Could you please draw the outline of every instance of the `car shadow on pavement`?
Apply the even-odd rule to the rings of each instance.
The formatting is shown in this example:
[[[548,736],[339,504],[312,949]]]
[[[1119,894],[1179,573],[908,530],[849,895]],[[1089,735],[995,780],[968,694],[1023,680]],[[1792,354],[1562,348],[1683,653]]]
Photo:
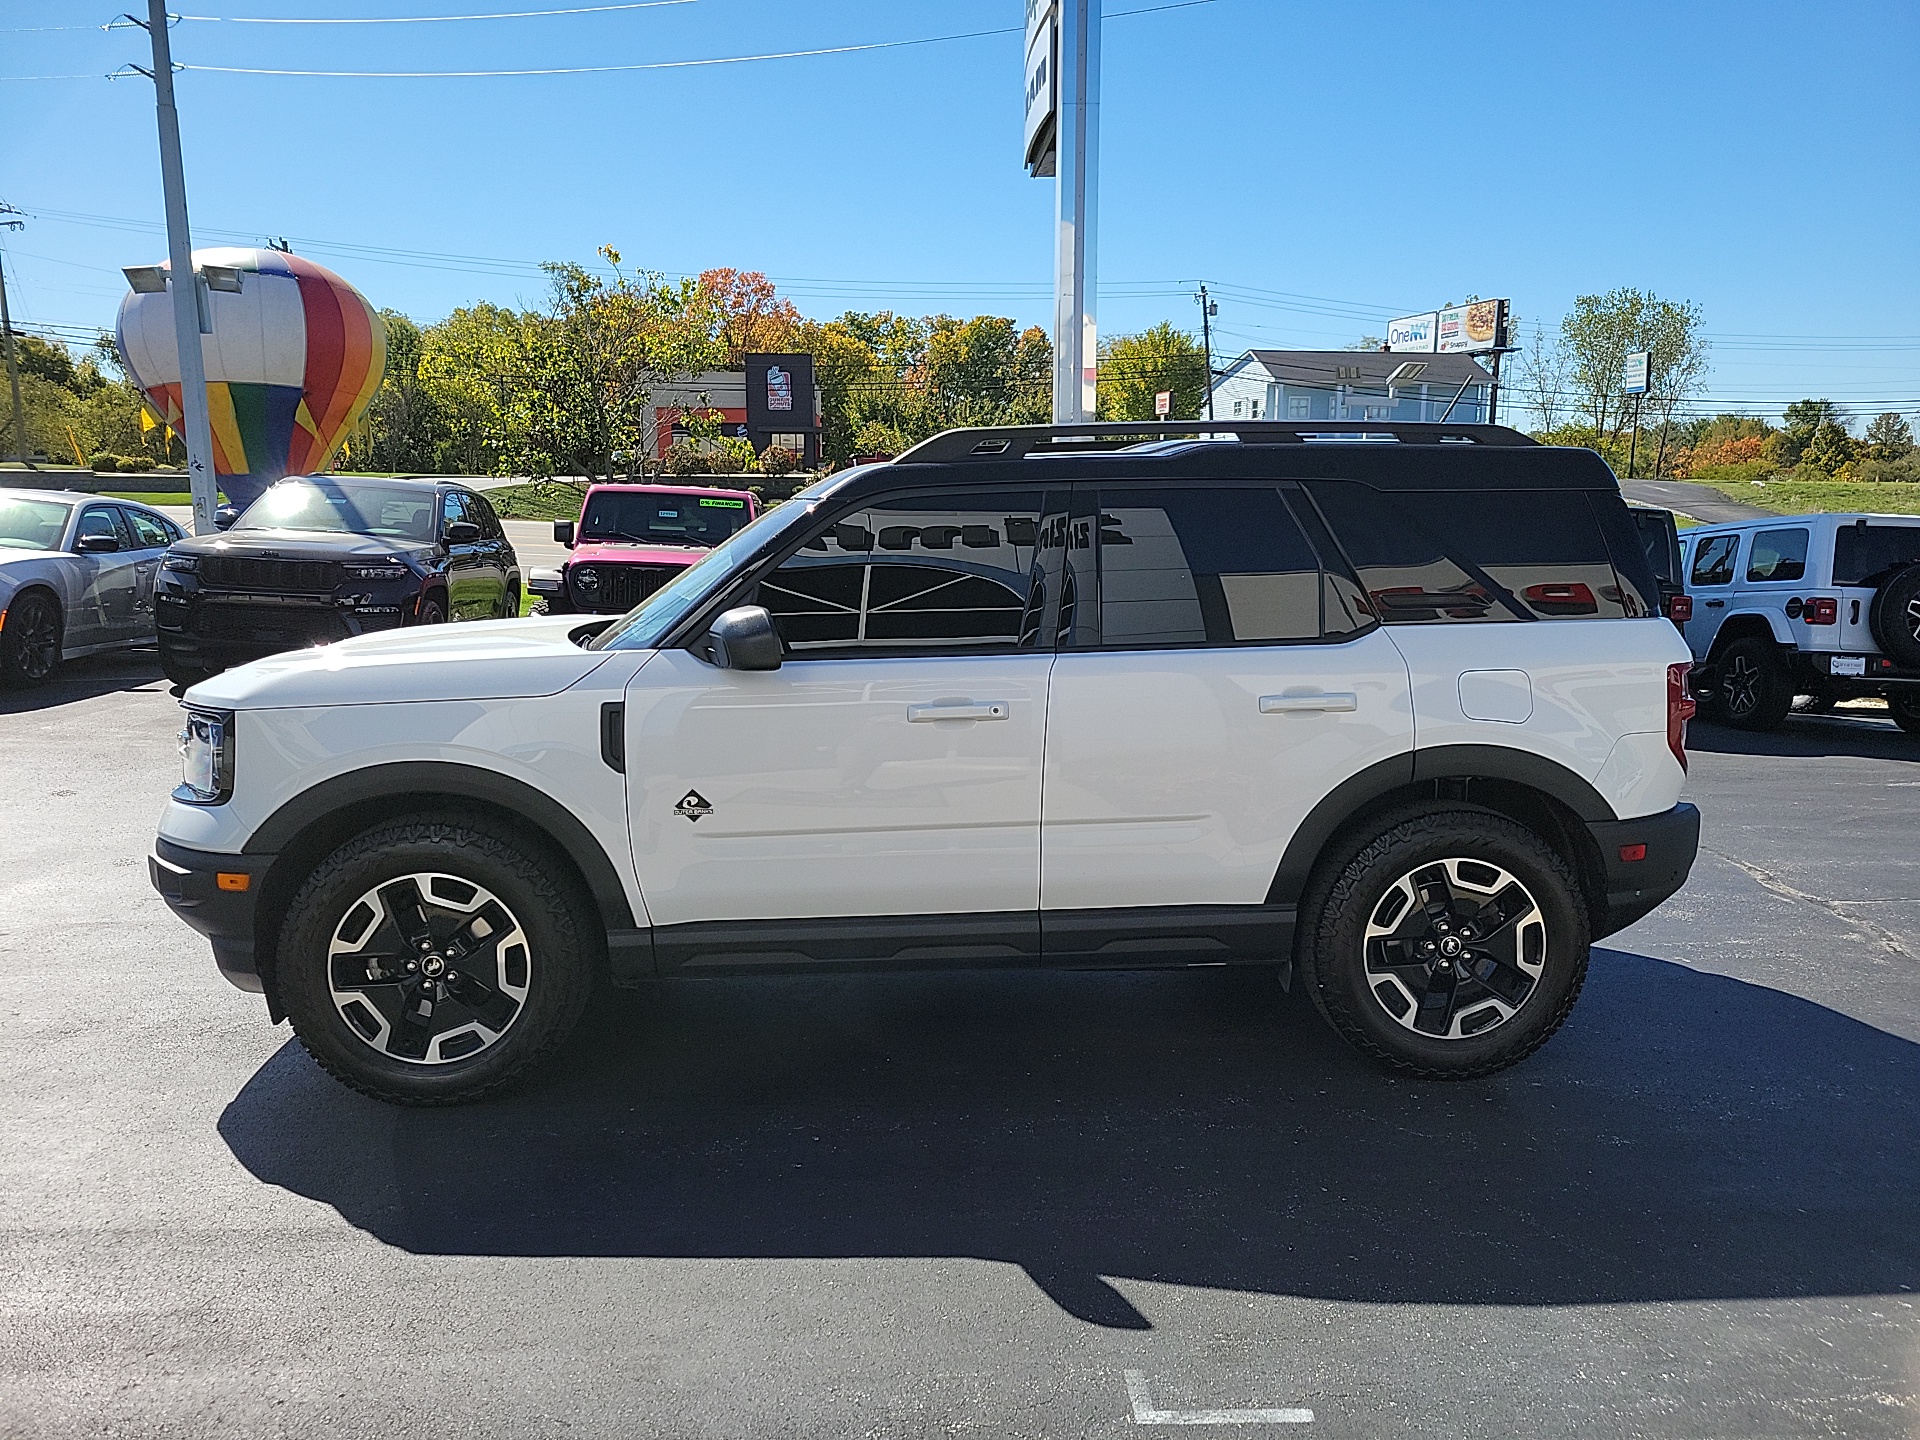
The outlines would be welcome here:
[[[1920,1285],[1920,1046],[1792,995],[1634,954],[1599,950],[1585,996],[1564,1033],[1526,1064],[1489,1080],[1439,1085],[1392,1079],[1362,1062],[1265,972],[971,975],[690,982],[615,999],[559,1068],[529,1091],[485,1106],[445,1111],[391,1109],[337,1087],[290,1040],[228,1105],[219,1128],[235,1156],[259,1180],[323,1202],[383,1242],[418,1253],[629,1257],[976,1257],[1018,1263],[1063,1309],[1093,1324],[1142,1330],[1152,1322],[1102,1276],[1375,1303],[1550,1305],[1884,1293]]]
[[[36,712],[113,693],[151,688],[158,694],[169,688],[162,674],[157,651],[134,649],[65,661],[48,681],[33,687],[0,687],[0,715]]]
[[[1710,722],[1694,721],[1688,726],[1687,747],[1690,752],[1815,758],[1839,755],[1920,763],[1920,737],[1904,733],[1883,711],[1791,714],[1775,732],[1749,732]]]

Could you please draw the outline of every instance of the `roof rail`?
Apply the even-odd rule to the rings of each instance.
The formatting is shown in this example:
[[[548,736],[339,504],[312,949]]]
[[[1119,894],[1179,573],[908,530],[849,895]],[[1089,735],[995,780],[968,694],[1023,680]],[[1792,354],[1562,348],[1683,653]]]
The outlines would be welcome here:
[[[1506,447],[1535,446],[1538,442],[1519,431],[1503,425],[1363,421],[1354,423],[1192,420],[1186,421],[1123,421],[952,429],[936,435],[898,455],[895,463],[939,463],[976,460],[1014,460],[1035,454],[1066,455],[1116,449],[1148,440],[1233,439],[1245,444],[1364,443],[1386,440],[1411,444],[1467,443]]]

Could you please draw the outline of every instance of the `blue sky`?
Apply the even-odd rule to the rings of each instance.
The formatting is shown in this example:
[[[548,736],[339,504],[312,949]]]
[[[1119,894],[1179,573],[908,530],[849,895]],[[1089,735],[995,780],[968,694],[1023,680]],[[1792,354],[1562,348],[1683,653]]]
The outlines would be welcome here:
[[[1712,396],[1756,410],[1808,393],[1920,415],[1920,94],[1912,82],[1920,5],[1885,3],[1452,4],[1395,0],[1223,0],[1154,14],[1117,15],[1165,0],[1107,0],[1100,263],[1102,332],[1197,321],[1193,283],[1218,287],[1217,348],[1341,346],[1398,314],[1475,294],[1509,296],[1526,320],[1556,322],[1576,294],[1630,284],[1701,305],[1714,343]],[[190,70],[178,76],[191,210],[201,245],[283,235],[385,305],[427,321],[473,299],[535,303],[541,259],[589,260],[609,242],[633,265],[680,274],[719,264],[767,271],[811,315],[858,309],[1003,313],[1044,324],[1049,310],[1051,187],[1020,170],[1020,36],[995,34],[943,43],[789,60],[603,75],[399,80],[300,78]],[[192,66],[360,70],[504,69],[686,60],[1017,28],[1019,0],[696,0],[644,10],[472,23],[306,26],[184,21],[174,30],[176,60]],[[0,195],[34,218],[5,244],[16,320],[28,325],[108,326],[121,292],[118,267],[164,257],[151,88],[139,77],[0,83]],[[31,30],[107,21],[87,0],[0,0],[0,76],[102,74],[146,54],[141,30]],[[227,17],[402,16],[548,8],[593,0],[179,0],[182,11]]]

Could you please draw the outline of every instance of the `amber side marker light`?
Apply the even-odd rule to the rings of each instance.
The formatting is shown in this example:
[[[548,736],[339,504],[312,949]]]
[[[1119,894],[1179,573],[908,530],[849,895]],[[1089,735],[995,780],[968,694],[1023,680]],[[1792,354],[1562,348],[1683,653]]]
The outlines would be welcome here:
[[[232,892],[245,892],[249,890],[251,877],[248,873],[225,872],[216,872],[216,883],[220,890]]]
[[[1619,850],[1619,857],[1622,862],[1634,862],[1643,861],[1647,854],[1647,847],[1645,842],[1621,846]]]

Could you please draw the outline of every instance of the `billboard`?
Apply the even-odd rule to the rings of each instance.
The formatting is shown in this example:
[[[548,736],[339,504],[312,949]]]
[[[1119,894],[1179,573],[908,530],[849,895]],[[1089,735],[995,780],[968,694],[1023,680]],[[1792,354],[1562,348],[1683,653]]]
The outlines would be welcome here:
[[[1387,349],[1394,351],[1473,354],[1490,352],[1505,345],[1508,301],[1503,299],[1477,301],[1393,320],[1387,328]]]
[[[749,354],[743,357],[746,371],[746,432],[757,450],[764,450],[776,436],[801,436],[807,465],[818,462],[818,424],[813,356],[805,354]]]
[[[1621,372],[1621,387],[1624,395],[1643,395],[1650,389],[1650,352],[1633,352],[1624,357]]]
[[[1056,0],[1026,0],[1025,105],[1023,133],[1024,163],[1035,178],[1054,175],[1055,171],[1056,118],[1058,97]]]

